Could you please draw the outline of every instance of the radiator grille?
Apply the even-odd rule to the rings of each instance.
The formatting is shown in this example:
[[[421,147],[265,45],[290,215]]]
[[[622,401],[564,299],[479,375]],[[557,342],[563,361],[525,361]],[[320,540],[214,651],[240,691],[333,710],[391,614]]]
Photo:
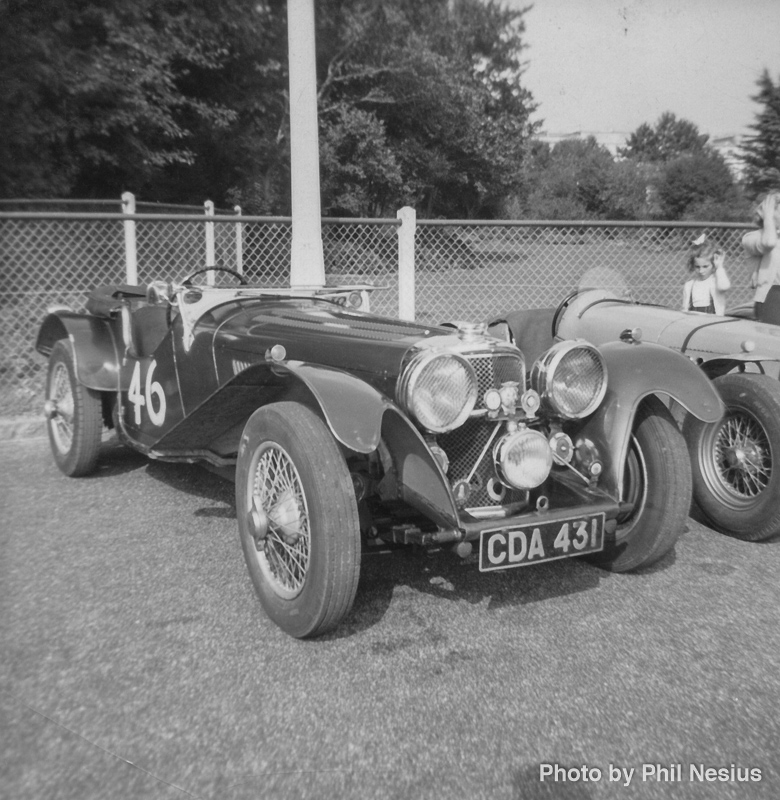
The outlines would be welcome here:
[[[468,477],[494,430],[497,423],[481,418],[468,419],[459,429],[438,437],[438,442],[447,455],[450,464],[448,476],[452,484]],[[479,353],[464,355],[474,369],[478,382],[478,409],[485,391],[492,388],[499,388],[506,381],[517,381],[523,391],[525,384],[525,366],[521,355],[512,353]],[[488,481],[495,476],[492,460],[492,444],[476,468],[470,482],[472,491],[467,504],[470,508],[485,507],[500,507],[513,503],[523,502],[526,498],[525,492],[507,489],[504,499],[499,501],[490,497],[487,490]]]
[[[520,384],[521,392],[525,384],[525,365],[521,355],[512,353],[489,353],[487,354],[479,354],[465,355],[467,359],[474,369],[477,376],[480,400],[486,390],[493,388],[499,388],[504,381],[516,381]]]

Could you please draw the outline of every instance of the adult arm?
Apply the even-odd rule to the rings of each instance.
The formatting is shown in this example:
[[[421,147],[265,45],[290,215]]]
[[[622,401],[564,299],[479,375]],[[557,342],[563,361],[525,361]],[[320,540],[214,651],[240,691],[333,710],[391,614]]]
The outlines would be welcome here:
[[[714,273],[716,286],[719,291],[724,292],[731,288],[731,283],[725,268],[725,254],[719,250],[713,255],[713,263],[715,268]]]

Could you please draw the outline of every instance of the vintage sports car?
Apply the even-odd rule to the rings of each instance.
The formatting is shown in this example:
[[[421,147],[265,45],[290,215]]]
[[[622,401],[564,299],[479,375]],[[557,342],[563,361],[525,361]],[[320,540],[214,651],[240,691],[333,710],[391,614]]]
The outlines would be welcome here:
[[[220,268],[221,286],[194,273],[181,283],[103,287],[91,293],[84,313],[55,309],[43,321],[36,348],[50,359],[45,406],[54,461],[66,475],[84,475],[96,466],[104,426],[115,428],[120,441],[154,459],[204,463],[235,478],[237,526],[251,581],[269,618],[294,637],[314,636],[334,628],[352,607],[364,548],[404,545],[452,549],[465,558],[477,544],[480,571],[512,568],[580,555],[612,571],[632,570],[654,563],[672,547],[685,522],[691,498],[690,466],[683,438],[655,392],[667,392],[701,422],[715,422],[723,412],[720,399],[703,373],[679,354],[658,346],[616,342],[598,348],[583,341],[560,342],[530,362],[516,346],[486,333],[485,323],[437,327],[375,316],[365,311],[367,287],[327,288],[306,293],[248,286],[238,274]]]
[[[582,287],[564,299],[554,314],[553,333],[556,339],[582,338],[597,345],[618,338],[657,343],[680,352],[701,368],[714,382],[727,408],[725,416],[714,425],[689,417],[681,420],[691,455],[695,500],[712,527],[746,540],[759,541],[780,534],[780,326],[732,316],[716,316],[635,302],[625,284],[587,288],[587,279]],[[751,310],[745,307],[737,312],[742,317],[750,315]]]

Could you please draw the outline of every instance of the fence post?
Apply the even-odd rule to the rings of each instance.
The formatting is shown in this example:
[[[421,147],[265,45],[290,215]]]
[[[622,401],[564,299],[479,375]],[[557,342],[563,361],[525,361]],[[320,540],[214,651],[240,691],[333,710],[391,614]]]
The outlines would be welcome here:
[[[131,285],[138,285],[137,256],[136,229],[135,221],[131,220],[123,221],[124,231],[125,252],[126,260],[126,282]],[[129,192],[124,192],[121,196],[123,214],[135,215],[136,211],[136,205],[134,193]]]
[[[404,320],[414,321],[415,317],[415,247],[416,213],[414,208],[406,206],[397,211],[397,218],[401,220],[401,224],[398,230],[398,245],[399,317]]]
[[[236,226],[236,271],[243,275],[243,223],[237,221]],[[234,205],[234,212],[240,217],[242,214],[241,205]]]
[[[214,222],[205,222],[205,229],[206,260],[205,265],[207,269],[211,267],[215,266],[215,247],[214,226]],[[204,203],[204,208],[206,216],[214,216],[214,202],[207,199]],[[206,273],[207,284],[214,285],[215,281],[215,276],[213,272]]]

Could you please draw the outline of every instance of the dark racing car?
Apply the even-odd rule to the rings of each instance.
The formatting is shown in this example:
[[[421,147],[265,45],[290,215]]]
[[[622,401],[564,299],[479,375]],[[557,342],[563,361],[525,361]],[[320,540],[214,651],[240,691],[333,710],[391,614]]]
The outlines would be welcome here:
[[[205,463],[235,478],[238,531],[252,583],[269,618],[294,637],[316,636],[335,627],[352,608],[363,550],[386,545],[449,546],[465,557],[476,544],[480,571],[518,567],[580,555],[609,570],[626,571],[648,566],[670,551],[685,523],[691,497],[690,467],[684,442],[658,393],[669,395],[700,420],[714,422],[723,413],[720,399],[700,369],[667,348],[616,341],[598,348],[583,341],[559,342],[531,361],[513,344],[486,333],[486,325],[465,323],[436,327],[366,313],[366,286],[289,291],[236,284],[215,286],[197,277],[199,270],[182,283],[103,287],[91,293],[84,313],[56,309],[43,321],[36,348],[50,358],[45,407],[54,461],[66,475],[85,475],[97,465],[103,427],[115,428],[120,441],[154,459]]]

